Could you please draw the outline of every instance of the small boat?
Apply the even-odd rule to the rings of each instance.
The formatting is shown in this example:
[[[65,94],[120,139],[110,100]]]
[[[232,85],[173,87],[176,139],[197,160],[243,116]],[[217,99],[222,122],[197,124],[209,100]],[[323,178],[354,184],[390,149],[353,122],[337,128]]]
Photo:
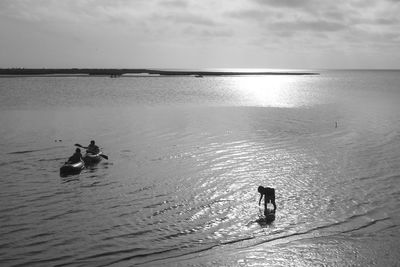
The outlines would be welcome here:
[[[84,169],[85,165],[83,161],[80,161],[76,163],[68,163],[66,162],[60,169],[60,174],[61,176],[74,175],[78,174]]]
[[[91,165],[99,163],[102,159],[103,155],[102,156],[102,152],[100,152],[96,154],[91,153],[87,153],[83,156],[83,160],[86,165]]]

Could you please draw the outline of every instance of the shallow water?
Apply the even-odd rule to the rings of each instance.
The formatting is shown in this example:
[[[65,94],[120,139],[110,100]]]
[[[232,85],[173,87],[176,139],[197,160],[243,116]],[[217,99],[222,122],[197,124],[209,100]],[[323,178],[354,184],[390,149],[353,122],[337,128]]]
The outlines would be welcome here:
[[[298,266],[321,265],[337,266],[350,265],[395,265],[399,258],[400,187],[399,183],[400,77],[396,71],[325,71],[316,76],[216,77],[157,77],[112,79],[105,77],[44,77],[0,78],[0,127],[2,153],[0,157],[1,178],[0,183],[0,262],[2,266],[70,266],[189,265],[289,265]],[[86,145],[94,138],[109,158],[75,176],[59,177],[59,167],[73,152],[75,143]],[[275,222],[263,223],[257,192],[259,185],[276,187],[278,209]]]

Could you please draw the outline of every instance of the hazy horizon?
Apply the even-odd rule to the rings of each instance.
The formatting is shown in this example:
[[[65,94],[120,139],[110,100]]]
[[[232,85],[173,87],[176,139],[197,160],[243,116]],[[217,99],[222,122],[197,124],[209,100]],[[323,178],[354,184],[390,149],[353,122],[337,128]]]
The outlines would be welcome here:
[[[286,0],[282,1],[260,0],[209,1],[177,0],[138,0],[134,1],[120,0],[77,0],[65,1],[43,0],[2,0],[0,4],[0,33],[3,37],[0,41],[0,68],[152,68],[193,69],[216,68],[307,69],[400,69],[399,38],[400,22],[398,18],[400,2],[395,0],[363,1],[354,0],[334,2],[311,0]]]
[[[298,71],[302,70],[309,71],[340,71],[351,70],[358,71],[356,70],[365,71],[387,71],[396,71],[400,70],[400,68],[261,68],[249,67],[245,68],[239,67],[231,67],[233,68],[225,67],[204,67],[194,68],[188,67],[176,68],[172,66],[163,68],[164,67],[136,67],[132,68],[128,67],[98,67],[94,66],[92,67],[31,67],[0,67],[0,69],[33,69],[37,70],[44,69],[80,69],[84,70],[87,69],[114,69],[116,70],[121,69],[144,70],[158,70],[181,71],[257,71],[261,72],[266,71]]]

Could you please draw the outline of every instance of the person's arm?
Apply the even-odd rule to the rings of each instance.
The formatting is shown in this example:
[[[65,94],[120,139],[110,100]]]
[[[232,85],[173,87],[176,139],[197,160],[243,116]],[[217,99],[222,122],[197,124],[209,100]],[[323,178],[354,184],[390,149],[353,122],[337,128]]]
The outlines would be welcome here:
[[[260,194],[259,204],[259,206],[263,197],[263,194]]]

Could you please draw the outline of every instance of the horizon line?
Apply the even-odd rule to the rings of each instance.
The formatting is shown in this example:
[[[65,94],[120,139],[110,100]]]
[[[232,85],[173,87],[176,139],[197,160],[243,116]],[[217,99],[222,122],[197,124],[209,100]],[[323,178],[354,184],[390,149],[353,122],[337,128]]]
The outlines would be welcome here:
[[[213,69],[205,70],[166,69],[135,68],[10,68],[4,69],[0,68],[0,75],[13,75],[17,76],[26,75],[46,75],[77,74],[93,76],[121,76],[125,74],[145,74],[150,75],[173,76],[188,76],[192,75],[197,76],[216,76],[249,75],[317,75],[320,73],[301,70],[269,69],[256,69],[245,69],[241,68],[235,69],[223,69],[217,70]]]

